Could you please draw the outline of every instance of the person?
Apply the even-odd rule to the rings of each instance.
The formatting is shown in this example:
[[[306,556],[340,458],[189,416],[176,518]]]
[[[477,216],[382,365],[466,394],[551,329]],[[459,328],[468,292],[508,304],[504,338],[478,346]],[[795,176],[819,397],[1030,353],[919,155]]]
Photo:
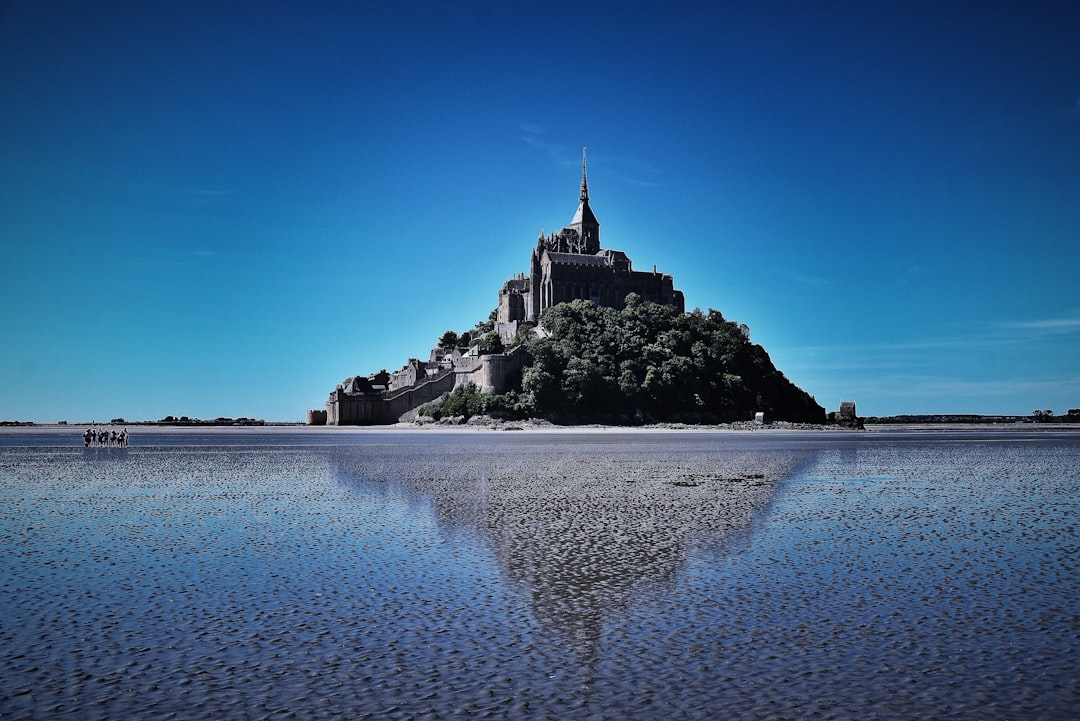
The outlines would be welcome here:
[[[84,442],[84,447],[89,448],[91,443],[92,433],[91,429],[87,428],[83,434]]]

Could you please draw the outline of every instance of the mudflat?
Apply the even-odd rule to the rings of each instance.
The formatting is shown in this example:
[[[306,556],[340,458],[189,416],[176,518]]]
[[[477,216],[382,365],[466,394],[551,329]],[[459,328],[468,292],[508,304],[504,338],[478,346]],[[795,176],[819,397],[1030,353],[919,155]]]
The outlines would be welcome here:
[[[1077,704],[1076,512],[1080,509],[1080,439],[1075,434],[985,433],[928,437],[921,433],[526,431],[153,430],[132,429],[130,448],[84,449],[75,429],[0,434],[0,534],[8,551],[2,566],[0,708],[13,717],[146,718],[170,717],[436,718],[459,714],[499,718],[810,718],[1065,718]]]

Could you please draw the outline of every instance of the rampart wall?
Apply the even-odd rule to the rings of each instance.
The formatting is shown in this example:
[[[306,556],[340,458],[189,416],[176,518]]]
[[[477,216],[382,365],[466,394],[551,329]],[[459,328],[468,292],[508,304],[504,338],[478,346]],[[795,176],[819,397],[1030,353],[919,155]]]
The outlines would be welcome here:
[[[455,382],[455,374],[451,369],[441,371],[416,385],[386,394],[387,412],[390,418],[386,423],[392,423],[408,411],[430,402],[453,389]]]
[[[526,358],[525,350],[519,346],[509,353],[474,357],[461,357],[455,363],[453,369],[444,369],[415,385],[379,393],[347,394],[340,389],[333,392],[326,405],[326,423],[330,425],[382,425],[395,423],[405,413],[432,401],[455,388],[472,383],[483,392],[500,393],[515,385]]]
[[[493,393],[502,393],[516,384],[517,376],[523,368],[526,356],[523,348],[519,346],[506,354],[487,355],[477,358],[478,363],[471,366],[459,363],[455,371],[455,388],[472,383],[482,392]]]
[[[452,370],[446,369],[424,380],[419,384],[384,393],[370,393],[350,395],[338,390],[332,394],[326,405],[327,424],[332,425],[382,425],[395,423],[401,415],[414,408],[434,400],[454,387],[455,376]]]

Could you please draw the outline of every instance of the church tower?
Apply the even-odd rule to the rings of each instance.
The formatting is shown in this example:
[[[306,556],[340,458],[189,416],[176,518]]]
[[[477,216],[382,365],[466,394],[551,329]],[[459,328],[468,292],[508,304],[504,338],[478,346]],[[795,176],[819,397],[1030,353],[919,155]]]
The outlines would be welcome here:
[[[580,246],[577,252],[585,254],[595,254],[600,251],[599,230],[599,223],[589,205],[586,165],[586,148],[583,147],[582,166],[582,176],[579,207],[575,213],[571,222],[568,227],[572,230],[576,231],[580,239]]]

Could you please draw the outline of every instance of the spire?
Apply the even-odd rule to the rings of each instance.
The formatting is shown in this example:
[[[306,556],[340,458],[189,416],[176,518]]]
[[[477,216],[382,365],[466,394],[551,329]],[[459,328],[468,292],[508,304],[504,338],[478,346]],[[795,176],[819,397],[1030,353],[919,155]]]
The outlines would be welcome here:
[[[586,148],[583,146],[582,157],[582,179],[581,183],[580,204],[568,228],[577,232],[582,244],[582,253],[593,254],[600,250],[599,237],[599,223],[590,207],[587,180],[586,155]]]
[[[587,146],[583,146],[582,165],[582,173],[581,192],[579,200],[586,203],[589,199],[586,172],[586,152]]]

